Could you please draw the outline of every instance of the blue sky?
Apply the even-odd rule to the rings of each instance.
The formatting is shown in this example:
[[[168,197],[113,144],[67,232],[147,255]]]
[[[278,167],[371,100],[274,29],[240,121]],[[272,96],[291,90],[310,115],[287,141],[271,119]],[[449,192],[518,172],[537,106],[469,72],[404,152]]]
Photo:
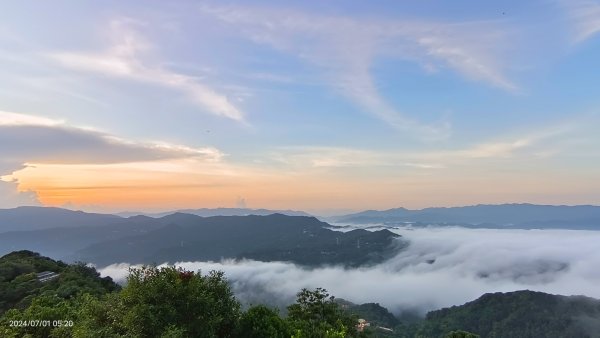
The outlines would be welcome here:
[[[557,204],[600,203],[598,135],[600,90],[600,1],[513,1],[489,4],[475,1],[366,2],[358,1],[296,2],[253,1],[105,2],[99,3],[22,1],[6,4],[0,15],[0,148],[5,155],[0,163],[2,206],[36,203],[111,210],[138,208],[231,206],[243,198],[251,207],[281,207],[313,210],[378,208],[513,202],[528,202]],[[130,191],[129,199],[116,202],[98,191]],[[152,189],[170,192],[164,198],[147,192]],[[104,181],[89,171],[106,173]],[[148,179],[133,184],[138,176]]]

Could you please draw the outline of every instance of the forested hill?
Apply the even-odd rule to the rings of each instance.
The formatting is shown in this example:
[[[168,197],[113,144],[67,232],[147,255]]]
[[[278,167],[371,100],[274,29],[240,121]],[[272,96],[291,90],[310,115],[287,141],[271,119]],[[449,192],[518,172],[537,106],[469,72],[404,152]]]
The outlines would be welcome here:
[[[159,219],[165,226],[129,237],[97,243],[77,252],[73,259],[105,265],[117,262],[139,263],[168,262],[204,260],[219,260],[224,258],[247,259],[266,261],[288,261],[303,265],[314,266],[326,264],[339,264],[349,266],[356,266],[381,262],[396,253],[404,242],[394,240],[400,236],[387,230],[372,232],[364,230],[356,230],[348,232],[339,232],[328,229],[328,224],[311,217],[275,214],[266,216],[228,216],[202,217],[181,213],[177,213]]]
[[[11,308],[23,308],[28,306],[35,297],[45,295],[67,299],[73,297],[82,292],[99,295],[118,289],[118,285],[114,283],[110,277],[101,278],[95,269],[79,264],[68,265],[62,262],[53,260],[30,251],[17,251],[0,257],[0,314]]]
[[[261,305],[250,306],[246,311],[241,311],[241,305],[234,296],[228,281],[222,272],[216,271],[203,274],[174,267],[156,267],[148,266],[131,270],[125,286],[119,289],[108,279],[100,279],[93,268],[86,268],[80,264],[68,265],[28,251],[18,251],[0,258],[3,284],[1,290],[21,290],[18,295],[5,292],[0,294],[0,302],[10,310],[0,313],[0,338],[39,337],[117,337],[238,338],[278,338],[301,337],[307,338],[334,337],[368,337],[365,333],[357,331],[357,318],[343,311],[325,289],[301,290],[297,295],[297,301],[287,307],[287,316],[281,317],[277,310]],[[58,275],[50,281],[35,281],[35,272],[40,270],[49,271]]]
[[[438,337],[452,330],[462,329],[477,334],[483,337],[529,338],[548,337],[563,337],[567,338],[586,337],[600,337],[600,300],[581,296],[563,296],[525,290],[513,292],[485,294],[478,299],[460,306],[455,306],[428,313],[425,320],[417,331],[423,337]]]
[[[378,304],[372,303],[358,305],[344,300],[337,300],[345,310],[368,320],[371,324],[370,329],[375,337],[420,338],[458,337],[463,338],[485,337],[504,338],[585,338],[600,337],[600,300],[582,296],[564,296],[526,290],[512,292],[486,294],[475,300],[462,305],[429,312],[424,319],[395,317],[386,309]],[[460,335],[460,331],[473,333]]]

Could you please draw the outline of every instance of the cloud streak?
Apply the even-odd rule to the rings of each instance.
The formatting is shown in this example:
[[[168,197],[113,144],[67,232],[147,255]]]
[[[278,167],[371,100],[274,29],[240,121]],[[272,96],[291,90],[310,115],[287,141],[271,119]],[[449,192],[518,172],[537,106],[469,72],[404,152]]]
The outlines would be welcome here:
[[[218,161],[225,155],[216,149],[208,147],[196,149],[180,145],[175,145],[164,143],[143,143],[126,140],[99,131],[71,126],[59,121],[28,115],[13,113],[0,112],[0,151],[3,155],[2,162],[24,163],[69,164],[96,164],[136,162],[183,158],[198,158],[210,161]]]
[[[574,29],[574,43],[580,43],[591,38],[600,32],[600,2],[588,0],[576,1],[571,0],[562,2],[566,8],[569,18],[572,22]]]
[[[453,23],[407,20],[375,20],[360,18],[309,14],[300,11],[252,8],[238,6],[214,7],[204,6],[201,11],[237,28],[243,35],[256,42],[293,55],[325,69],[331,85],[370,113],[399,130],[415,132],[425,139],[435,139],[446,138],[450,132],[450,126],[447,122],[424,123],[393,107],[382,95],[370,70],[376,57],[386,57],[413,61],[428,69],[451,68],[468,79],[483,82],[508,91],[515,91],[519,88],[504,75],[506,66],[501,57],[507,44],[508,37],[498,24],[491,22]]]
[[[211,88],[196,78],[153,65],[143,60],[143,56],[151,49],[151,45],[133,29],[131,20],[116,20],[111,22],[110,27],[113,38],[116,42],[106,52],[100,53],[68,52],[56,52],[48,55],[65,67],[79,71],[94,73],[106,76],[128,79],[175,89],[185,93],[191,101],[203,109],[213,114],[229,118],[244,123],[244,113],[239,109],[224,95]]]
[[[281,163],[293,168],[329,168],[392,167],[403,167],[427,169],[439,169],[444,167],[443,165],[434,161],[428,162],[419,162],[419,157],[414,154],[403,154],[399,152],[373,151],[374,150],[337,147],[282,147],[270,153],[269,157],[277,163]]]
[[[377,302],[397,313],[404,310],[417,309],[422,312],[470,301],[487,292],[508,291],[526,289],[569,295],[580,294],[600,298],[600,293],[596,287],[600,280],[600,275],[596,268],[600,262],[600,255],[596,250],[600,232],[557,230],[503,230],[451,228],[394,229],[411,242],[409,248],[390,260],[372,267],[357,269],[345,269],[338,267],[307,269],[281,262],[232,261],[216,262],[183,262],[177,264],[188,269],[206,272],[212,269],[223,270],[231,281],[236,294],[242,300],[255,303],[266,300],[282,305],[291,303],[296,292],[304,287],[326,287],[333,295],[359,303]],[[117,264],[102,269],[101,273],[122,280],[127,274],[128,264]]]
[[[336,147],[281,147],[276,149],[269,154],[270,159],[277,163],[281,163],[293,168],[321,168],[402,167],[422,169],[443,169],[458,163],[511,158],[518,156],[523,156],[539,158],[549,157],[569,146],[567,141],[573,138],[582,138],[582,134],[588,135],[587,125],[592,125],[597,119],[593,116],[559,124],[550,125],[516,135],[513,133],[502,138],[477,143],[460,148],[444,150],[402,151],[393,151]]]

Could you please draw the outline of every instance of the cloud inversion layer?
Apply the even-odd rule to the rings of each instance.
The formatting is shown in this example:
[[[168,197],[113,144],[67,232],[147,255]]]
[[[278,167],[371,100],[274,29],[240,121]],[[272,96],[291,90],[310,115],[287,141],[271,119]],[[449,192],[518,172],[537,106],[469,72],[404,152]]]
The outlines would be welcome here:
[[[597,285],[600,281],[600,274],[596,268],[600,262],[600,253],[596,250],[600,232],[557,230],[500,230],[453,228],[408,229],[394,230],[411,241],[411,245],[391,260],[373,267],[357,269],[345,269],[338,267],[307,269],[289,263],[245,261],[239,262],[184,262],[176,264],[188,269],[206,271],[214,269],[224,270],[240,300],[251,302],[268,301],[283,305],[293,302],[295,293],[304,287],[325,287],[333,295],[358,303],[377,302],[395,312],[410,309],[417,309],[423,312],[447,306],[461,304],[474,299],[487,292],[508,291],[526,289],[569,295],[582,294],[594,297],[600,297]],[[127,274],[128,264],[116,264],[102,269],[101,273],[122,280]]]

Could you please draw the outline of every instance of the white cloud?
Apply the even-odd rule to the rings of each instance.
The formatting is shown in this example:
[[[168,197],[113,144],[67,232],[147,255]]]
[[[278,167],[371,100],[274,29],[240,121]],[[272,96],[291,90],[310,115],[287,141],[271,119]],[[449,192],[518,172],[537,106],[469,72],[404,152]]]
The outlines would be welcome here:
[[[395,312],[405,309],[418,309],[424,312],[442,307],[461,304],[474,299],[487,292],[510,291],[525,289],[569,295],[580,294],[600,298],[600,292],[597,287],[600,277],[597,267],[600,262],[597,244],[600,239],[600,232],[593,231],[543,230],[498,230],[454,228],[394,229],[411,242],[409,247],[390,260],[376,266],[357,269],[346,269],[339,267],[329,267],[309,269],[282,262],[231,261],[217,262],[184,262],[176,264],[191,270],[201,270],[205,273],[212,269],[223,270],[231,281],[235,292],[242,300],[254,302],[275,301],[280,305],[292,303],[295,293],[304,287],[325,287],[333,295],[358,303],[377,302]],[[120,263],[100,270],[102,274],[122,279],[126,276],[129,265]]]
[[[116,141],[108,135],[76,128],[68,127],[51,128],[35,126],[20,126],[16,127],[0,127],[0,141],[5,142],[13,142],[0,144],[0,150],[3,154],[5,160],[12,162],[22,159],[22,163],[59,164],[102,164],[156,161],[179,158],[197,158],[215,162],[220,160],[224,155],[215,148],[193,148],[161,144],[122,142]],[[19,144],[18,148],[13,144]]]
[[[408,167],[424,169],[436,169],[445,167],[442,164],[434,162],[419,162],[418,156],[406,153],[376,150],[360,149],[337,147],[281,147],[269,155],[273,161],[293,167],[331,168],[354,167],[372,167],[387,166]]]
[[[125,139],[97,130],[69,125],[65,121],[57,120],[31,115],[0,111],[0,182],[0,207],[12,207],[20,205],[39,205],[36,193],[31,191],[19,192],[19,182],[14,173],[28,166],[43,165],[67,165],[120,164],[125,165],[158,168],[165,170],[169,165],[168,160],[188,160],[199,167],[221,166],[225,154],[214,147],[204,147],[196,148],[163,142],[142,142]],[[226,174],[223,170],[219,174]]]
[[[12,208],[20,206],[38,206],[42,204],[39,202],[37,194],[33,191],[18,191],[18,181],[4,181],[0,176],[0,208]]]
[[[65,122],[60,120],[55,120],[43,117],[25,114],[16,113],[3,111],[0,111],[0,126],[10,126],[27,125],[50,126],[54,126],[59,125]]]
[[[419,156],[423,159],[433,159],[437,158],[441,161],[512,158],[518,155],[523,155],[531,159],[531,157],[546,157],[555,155],[569,146],[567,141],[574,138],[579,138],[583,135],[593,134],[594,132],[589,130],[589,125],[594,123],[598,120],[593,116],[575,118],[570,121],[546,126],[542,128],[537,128],[533,130],[523,131],[520,134],[513,132],[501,138],[495,140],[483,142],[461,149],[442,151],[422,152]]]
[[[574,42],[579,43],[591,38],[595,35],[600,32],[600,2],[588,0],[568,0],[561,3],[566,7],[568,15],[574,27]]]
[[[19,182],[14,173],[28,166],[50,164],[131,164],[142,163],[146,169],[151,162],[153,168],[165,168],[164,160],[190,159],[199,166],[220,163],[225,154],[213,147],[194,148],[186,146],[161,142],[141,142],[124,139],[96,130],[71,126],[62,121],[30,115],[0,111],[0,177],[0,207],[13,207],[21,205],[40,205],[35,191],[19,191]]]
[[[151,49],[151,45],[132,29],[130,20],[115,20],[110,25],[115,43],[108,51],[101,53],[67,52],[50,53],[50,57],[59,62],[65,67],[80,71],[90,72],[112,77],[119,77],[176,89],[186,94],[192,102],[211,113],[229,118],[244,123],[244,114],[225,96],[193,77],[171,71],[144,61],[142,57]]]
[[[370,70],[376,57],[381,56],[413,60],[427,69],[449,67],[471,80],[480,81],[511,91],[518,89],[504,74],[506,68],[505,49],[509,39],[497,22],[479,22],[454,24],[426,21],[396,20],[382,19],[378,20],[310,14],[297,11],[234,7],[213,7],[203,6],[202,11],[238,28],[241,32],[256,42],[269,45],[279,50],[290,53],[326,69],[331,84],[370,113],[398,129],[414,132],[426,139],[436,139],[448,137],[450,130],[449,123],[424,123],[392,106],[381,94]]]
[[[474,164],[479,161],[504,159],[517,161],[522,158],[528,160],[550,158],[567,151],[573,156],[580,155],[576,150],[582,150],[584,146],[589,147],[597,143],[597,138],[589,137],[596,134],[592,126],[597,124],[598,118],[594,115],[589,116],[580,116],[571,120],[519,132],[511,132],[502,137],[452,149],[440,150],[431,149],[413,150],[392,150],[341,147],[327,147],[311,146],[281,147],[274,149],[266,155],[273,163],[282,164],[295,170],[349,168],[404,167],[425,170],[444,169],[461,164]]]
[[[140,142],[123,139],[100,131],[67,125],[64,121],[59,121],[31,115],[0,111],[0,152],[3,156],[0,160],[0,174],[9,173],[21,168],[26,163],[85,164],[142,162],[181,158],[194,158],[211,162],[218,162],[223,158],[224,154],[214,147],[194,148],[161,142]]]

